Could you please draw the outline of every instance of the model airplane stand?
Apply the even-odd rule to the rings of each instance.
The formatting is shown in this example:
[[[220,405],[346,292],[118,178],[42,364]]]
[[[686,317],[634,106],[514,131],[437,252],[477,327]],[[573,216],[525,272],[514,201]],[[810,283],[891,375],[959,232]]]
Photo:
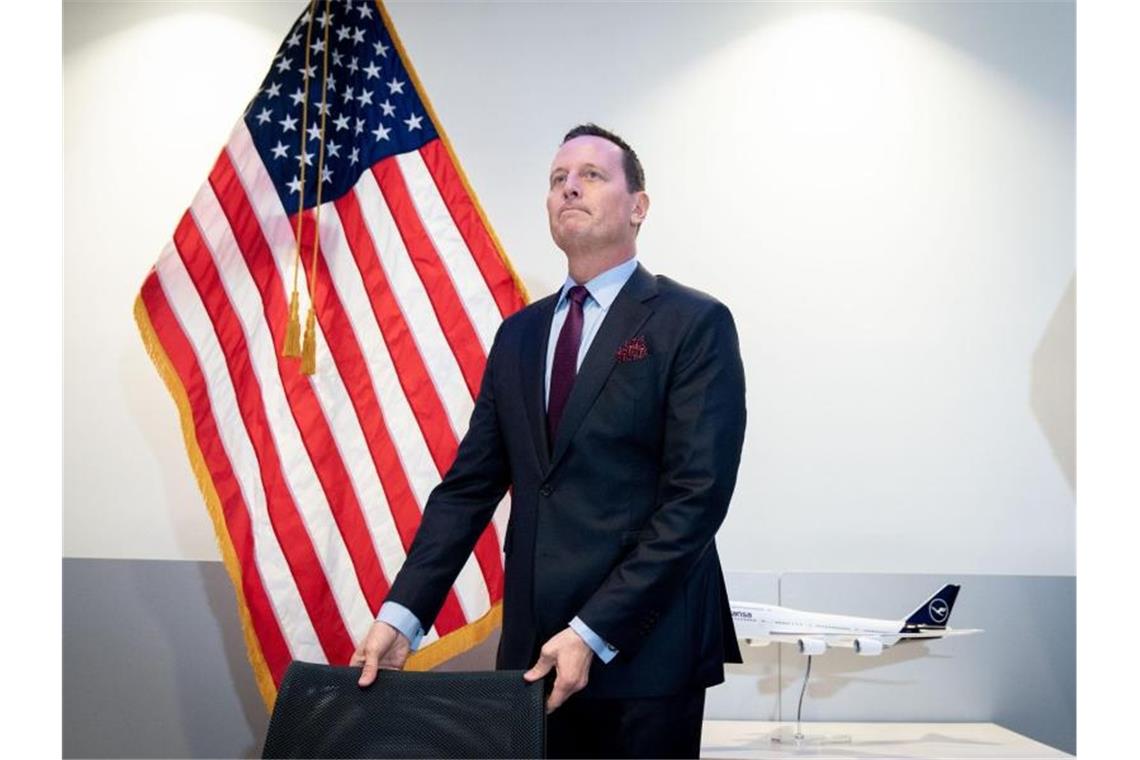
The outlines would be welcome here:
[[[807,666],[798,703],[795,727],[783,726],[769,736],[772,744],[795,750],[838,744],[849,744],[853,741],[850,734],[803,734],[801,720],[803,702],[810,676],[813,655],[807,654]]]

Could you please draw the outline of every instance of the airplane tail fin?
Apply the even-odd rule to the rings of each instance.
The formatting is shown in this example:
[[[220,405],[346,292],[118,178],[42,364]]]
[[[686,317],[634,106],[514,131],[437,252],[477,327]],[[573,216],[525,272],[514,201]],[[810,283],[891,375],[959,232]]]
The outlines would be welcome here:
[[[950,617],[951,612],[960,588],[958,584],[947,584],[929,598],[921,605],[906,619],[900,632],[913,632],[922,630],[945,629]]]

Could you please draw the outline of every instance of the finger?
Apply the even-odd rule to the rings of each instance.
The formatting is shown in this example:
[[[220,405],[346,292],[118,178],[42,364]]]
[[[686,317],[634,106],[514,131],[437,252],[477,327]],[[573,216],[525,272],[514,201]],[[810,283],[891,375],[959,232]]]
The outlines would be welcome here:
[[[547,715],[562,706],[569,697],[586,687],[588,679],[584,673],[573,675],[560,669],[547,702]]]
[[[555,663],[552,659],[548,660],[543,656],[541,656],[535,665],[522,676],[529,682],[533,682],[544,678],[550,671]]]
[[[377,675],[379,669],[377,656],[374,654],[369,654],[364,662],[362,674],[358,682],[359,687],[366,687],[371,685],[374,681]]]
[[[553,689],[547,700],[546,707],[546,713],[549,714],[558,709],[575,690],[569,687],[563,679],[559,678],[555,681]]]

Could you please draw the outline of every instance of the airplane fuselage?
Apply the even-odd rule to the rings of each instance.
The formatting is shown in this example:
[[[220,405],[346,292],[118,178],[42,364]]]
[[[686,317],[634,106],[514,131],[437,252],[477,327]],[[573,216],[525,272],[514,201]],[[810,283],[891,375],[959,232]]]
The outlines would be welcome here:
[[[942,638],[946,636],[977,633],[979,629],[953,630],[947,625],[952,607],[960,586],[948,583],[924,602],[907,617],[896,619],[886,619],[852,616],[801,610],[775,605],[745,602],[729,602],[737,637],[754,646],[762,646],[774,642],[796,644],[804,654],[820,654],[830,647],[852,647],[860,655],[879,655],[886,648],[907,640]]]
[[[775,640],[794,639],[816,635],[829,636],[872,636],[882,639],[885,646],[895,643],[900,639],[898,635],[903,621],[812,612],[773,605],[732,603],[732,613],[738,636],[742,638]],[[843,645],[843,639],[836,644]]]

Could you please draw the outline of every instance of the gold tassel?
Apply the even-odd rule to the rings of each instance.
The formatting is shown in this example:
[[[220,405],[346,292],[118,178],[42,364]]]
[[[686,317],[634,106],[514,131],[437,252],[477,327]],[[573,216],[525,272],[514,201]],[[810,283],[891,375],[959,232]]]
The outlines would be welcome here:
[[[289,311],[289,316],[282,355],[288,358],[298,358],[302,355],[300,336],[298,292],[294,290],[291,297]]]
[[[301,368],[302,374],[309,376],[315,374],[315,311],[311,307],[307,316],[302,355]]]

